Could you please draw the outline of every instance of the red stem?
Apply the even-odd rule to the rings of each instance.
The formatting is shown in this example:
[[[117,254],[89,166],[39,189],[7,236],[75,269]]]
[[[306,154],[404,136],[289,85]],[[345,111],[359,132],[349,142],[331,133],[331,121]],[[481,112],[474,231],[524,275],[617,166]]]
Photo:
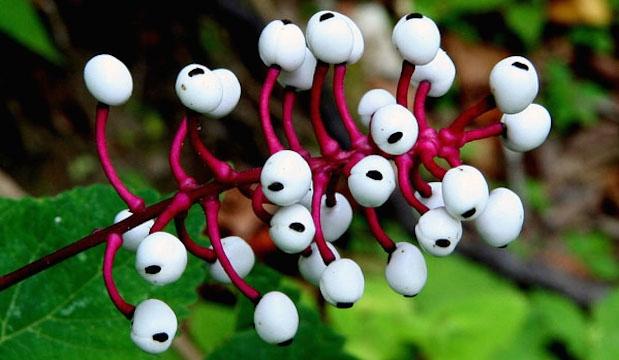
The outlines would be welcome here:
[[[375,208],[364,208],[365,215],[369,226],[370,230],[383,249],[389,254],[395,250],[396,246],[392,239],[386,234],[384,230],[380,224]]]
[[[314,240],[325,264],[327,265],[334,261],[335,257],[333,253],[328,247],[322,231],[321,220],[321,202],[329,177],[323,173],[316,173],[313,178],[313,188],[314,188],[312,200],[312,217],[315,228],[315,233]]]
[[[255,304],[257,304],[261,297],[260,293],[252,287],[243,279],[238,275],[224,251],[220,236],[218,224],[219,201],[215,198],[210,197],[210,198],[204,200],[203,205],[207,220],[207,229],[210,240],[217,257],[224,270],[234,285],[238,288],[240,292]]]
[[[446,170],[440,166],[434,161],[434,157],[431,155],[426,153],[422,153],[418,155],[423,165],[435,178],[441,181],[446,173]]]
[[[412,178],[412,182],[413,186],[424,198],[429,198],[432,194],[432,190],[429,184],[423,179],[419,170],[420,163],[418,158],[416,157],[412,160],[413,162],[410,171],[410,177]]]
[[[270,153],[273,154],[284,149],[276,134],[271,120],[269,106],[271,96],[273,89],[281,70],[278,66],[273,65],[268,69],[266,78],[261,91],[259,103],[260,118],[264,137],[267,143]]]
[[[413,165],[412,159],[406,155],[401,155],[396,157],[395,161],[397,169],[399,187],[403,196],[409,205],[421,214],[423,214],[429,210],[421,201],[414,196],[414,191],[411,185],[410,178],[409,174]]]
[[[323,62],[319,61],[316,66],[310,96],[310,116],[315,135],[319,145],[321,154],[322,154],[328,157],[334,157],[341,151],[339,145],[328,133],[325,127],[320,111],[321,95],[329,65]]]
[[[359,130],[356,125],[354,120],[351,115],[346,102],[344,81],[346,72],[346,63],[334,65],[333,88],[336,105],[341,118],[349,136],[351,143],[353,146],[367,142],[364,135]]]
[[[186,214],[181,214],[175,218],[176,231],[179,238],[183,243],[189,252],[195,256],[207,262],[212,263],[216,261],[216,255],[213,249],[208,248],[200,245],[195,242],[191,237],[188,232],[185,225]]]
[[[189,114],[190,130],[190,141],[194,150],[197,154],[211,171],[216,180],[223,183],[229,182],[231,177],[234,175],[235,171],[230,165],[214,156],[208,148],[204,144],[201,139],[200,134],[201,125],[196,114]]]
[[[413,112],[419,126],[419,130],[420,132],[428,128],[429,126],[426,115],[425,106],[426,101],[428,93],[431,89],[431,83],[425,80],[421,81],[416,91],[413,108]]]
[[[283,126],[286,138],[288,142],[290,149],[298,153],[305,158],[309,158],[310,155],[308,151],[304,149],[298,137],[293,124],[293,111],[296,99],[296,92],[294,88],[287,87],[284,92],[283,105],[282,114],[283,112]]]
[[[503,132],[505,127],[503,123],[497,122],[481,128],[467,131],[464,134],[463,142],[466,143],[478,140],[496,136],[500,136]]]
[[[103,276],[106,288],[110,298],[116,307],[127,319],[131,319],[135,310],[135,306],[126,302],[120,294],[115,284],[113,277],[113,265],[116,253],[121,246],[123,241],[120,235],[111,232],[107,238],[107,243],[103,263]]]
[[[98,154],[104,172],[110,183],[122,199],[128,206],[132,213],[138,212],[144,209],[145,205],[144,200],[128,190],[118,175],[112,163],[107,149],[106,132],[106,126],[109,115],[109,106],[102,103],[97,103],[96,115],[95,134]]]
[[[184,213],[189,210],[189,209],[193,203],[192,199],[186,192],[180,192],[175,194],[170,203],[156,219],[154,225],[151,227],[150,232],[151,234],[156,232],[163,231],[166,226],[176,217],[180,214]]]
[[[396,95],[397,104],[407,107],[408,101],[408,93],[410,85],[411,80],[415,69],[414,65],[403,59],[401,73],[398,83]]]
[[[451,124],[448,129],[455,132],[463,132],[466,127],[479,116],[495,108],[495,103],[494,99],[492,95],[487,95],[476,103],[461,113]]]
[[[196,186],[196,182],[192,177],[188,176],[181,164],[181,155],[183,147],[187,134],[187,118],[184,116],[180,123],[177,131],[173,139],[169,155],[169,162],[171,170],[181,190],[193,188]]]
[[[273,215],[266,211],[263,206],[267,201],[265,196],[260,185],[258,185],[254,191],[252,197],[252,208],[256,216],[264,222],[264,223],[269,224]]]

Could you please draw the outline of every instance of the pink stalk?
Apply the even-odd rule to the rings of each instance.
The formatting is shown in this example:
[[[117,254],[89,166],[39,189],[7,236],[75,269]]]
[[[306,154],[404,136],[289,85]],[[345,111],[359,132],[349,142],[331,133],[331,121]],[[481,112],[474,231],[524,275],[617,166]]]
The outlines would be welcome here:
[[[375,208],[364,208],[365,215],[369,226],[370,230],[383,249],[389,254],[395,250],[396,246],[392,239],[386,234],[384,230],[380,224]]]
[[[277,79],[281,71],[280,67],[273,65],[268,69],[266,78],[261,91],[259,103],[260,117],[263,133],[269,149],[269,153],[273,154],[284,149],[276,134],[271,120],[269,106],[271,95]]]
[[[403,60],[402,66],[401,73],[398,83],[396,97],[397,103],[402,106],[407,107],[408,101],[408,93],[410,85],[411,80],[415,69],[415,66],[407,61],[408,60]]]
[[[225,272],[228,276],[233,284],[238,288],[240,292],[255,304],[259,302],[261,295],[258,291],[249,285],[245,280],[240,277],[233,267],[224,250],[221,240],[218,224],[218,215],[220,204],[216,197],[211,197],[203,200],[203,205],[207,221],[207,231],[216,256]]]
[[[194,150],[210,170],[217,181],[224,183],[228,182],[235,172],[230,165],[214,156],[209,149],[205,146],[200,137],[200,133],[201,125],[196,114],[189,114],[190,130],[190,141]]]
[[[273,215],[266,211],[263,206],[267,201],[265,196],[260,185],[259,184],[253,192],[252,201],[252,208],[256,216],[264,222],[264,223],[269,224]]]
[[[422,215],[429,210],[421,201],[414,196],[414,191],[411,185],[410,178],[410,172],[413,165],[412,160],[408,156],[404,155],[399,155],[395,160],[398,176],[398,181],[399,187],[403,196],[409,205]]]
[[[466,143],[478,140],[496,136],[500,136],[503,132],[505,127],[503,123],[497,122],[499,123],[494,123],[482,128],[470,130],[465,132],[464,135],[463,142]]]
[[[315,233],[314,240],[325,264],[327,265],[334,261],[335,257],[334,255],[327,245],[321,226],[321,202],[329,177],[323,173],[316,173],[313,178],[313,192],[311,212],[315,228]]]
[[[349,136],[351,143],[353,146],[367,142],[364,135],[359,130],[356,125],[354,120],[351,115],[346,100],[344,82],[346,71],[346,63],[334,65],[333,88],[335,100],[338,111]]]
[[[419,132],[429,128],[428,122],[426,117],[425,106],[426,101],[428,94],[431,89],[431,83],[425,80],[421,81],[416,91],[413,108],[413,112],[419,126]]]
[[[294,106],[296,99],[296,92],[294,88],[289,88],[288,86],[285,90],[283,101],[283,107],[282,111],[283,115],[283,126],[286,138],[288,142],[290,149],[298,153],[302,156],[307,159],[310,155],[308,151],[304,149],[298,137],[293,124],[293,112]]]
[[[420,163],[418,158],[414,158],[410,171],[410,175],[412,179],[412,183],[414,188],[419,192],[422,197],[427,198],[432,195],[432,190],[429,184],[422,178],[419,168]]]
[[[461,113],[452,123],[448,128],[452,132],[460,133],[478,117],[483,114],[495,108],[495,103],[494,99],[492,95],[487,95],[479,101]]]
[[[199,258],[205,261],[210,263],[214,263],[217,259],[215,253],[212,249],[202,246],[196,243],[191,237],[188,232],[186,228],[185,223],[186,214],[181,214],[175,218],[175,223],[177,234],[179,238],[185,246],[190,253]]]
[[[113,265],[115,256],[123,241],[120,235],[116,233],[110,233],[107,238],[107,243],[104,256],[103,267],[103,276],[108,295],[116,307],[127,319],[131,319],[135,310],[135,306],[126,302],[120,294],[115,284],[113,277]]]
[[[106,132],[106,125],[109,115],[109,106],[98,102],[96,112],[96,142],[98,154],[102,167],[107,178],[118,194],[127,205],[132,213],[138,212],[144,209],[145,205],[144,200],[128,190],[118,175],[112,163],[107,149]]]
[[[316,66],[314,74],[310,97],[310,116],[315,135],[319,145],[321,154],[330,157],[336,156],[341,150],[338,143],[328,134],[321,116],[320,109],[322,90],[329,65],[323,62],[319,61]]]
[[[192,177],[188,176],[181,164],[181,156],[182,150],[187,134],[187,119],[185,116],[181,121],[181,122],[175,135],[170,149],[169,158],[169,162],[171,170],[181,190],[186,189],[193,188],[196,186],[196,182]]]
[[[150,234],[161,231],[176,217],[180,214],[184,213],[189,210],[193,202],[191,198],[187,193],[183,192],[178,192],[172,199],[172,200],[165,210],[157,217],[153,226],[150,228]]]
[[[421,153],[419,156],[424,167],[436,178],[441,182],[446,172],[446,170],[440,166],[434,161],[434,158],[431,154]]]

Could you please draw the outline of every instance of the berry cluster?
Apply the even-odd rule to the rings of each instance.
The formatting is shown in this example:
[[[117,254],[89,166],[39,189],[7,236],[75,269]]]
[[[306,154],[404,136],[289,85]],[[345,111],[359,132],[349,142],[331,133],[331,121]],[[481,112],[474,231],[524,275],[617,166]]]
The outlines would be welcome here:
[[[422,251],[409,242],[394,243],[381,227],[375,208],[384,204],[398,187],[409,205],[421,214],[415,229],[418,245],[426,252],[437,257],[452,254],[462,236],[462,222],[472,221],[483,239],[493,246],[504,247],[518,237],[523,224],[523,206],[518,196],[506,187],[490,191],[484,176],[475,168],[461,163],[460,150],[467,142],[500,135],[506,148],[524,152],[541,145],[550,131],[550,116],[542,106],[532,103],[538,92],[538,78],[531,61],[515,55],[496,63],[489,78],[491,93],[460,114],[448,127],[437,130],[429,126],[425,112],[426,98],[443,96],[453,83],[457,71],[450,57],[440,47],[440,32],[432,20],[416,12],[400,18],[393,31],[393,43],[404,59],[396,96],[382,89],[369,90],[357,105],[360,122],[369,130],[367,135],[360,131],[346,104],[344,81],[347,65],[359,61],[365,47],[361,31],[349,17],[333,11],[320,11],[311,17],[304,32],[288,20],[274,20],[265,27],[259,39],[259,54],[268,69],[259,104],[262,129],[270,154],[263,167],[239,171],[214,156],[202,142],[200,114],[218,118],[231,112],[239,100],[241,89],[235,74],[225,69],[212,70],[197,64],[188,65],[177,75],[176,92],[186,111],[171,145],[169,163],[179,189],[172,199],[147,207],[142,199],[129,191],[119,179],[107,153],[105,129],[110,107],[124,103],[132,95],[132,77],[123,63],[109,55],[98,55],[85,64],[84,77],[88,89],[97,100],[96,133],[98,151],[106,176],[129,208],[118,213],[114,225],[104,230],[107,242],[103,270],[107,290],[116,307],[132,322],[131,338],[141,349],[154,354],[168,349],[177,329],[177,319],[170,307],[160,300],[148,299],[134,306],[125,301],[116,288],[111,274],[115,255],[121,246],[134,252],[137,273],[152,284],[165,285],[180,279],[187,262],[187,251],[207,262],[212,279],[233,285],[255,304],[254,323],[258,335],[268,343],[284,345],[293,341],[300,320],[295,306],[288,296],[278,291],[261,294],[244,280],[256,261],[251,247],[240,236],[221,238],[218,224],[219,194],[235,187],[251,200],[254,213],[270,226],[269,235],[280,251],[299,255],[298,267],[302,276],[317,287],[326,301],[340,308],[351,308],[364,294],[364,274],[357,263],[340,255],[332,243],[342,236],[353,219],[351,200],[362,208],[372,233],[388,255],[384,274],[389,285],[396,292],[411,298],[421,291],[426,281],[427,269]],[[346,150],[328,134],[319,110],[324,82],[330,66],[334,65],[333,92],[338,111],[352,145]],[[298,91],[311,90],[310,117],[320,154],[313,154],[303,147],[294,129],[292,113]],[[211,248],[198,245],[185,229],[185,216],[194,203],[203,207]],[[186,140],[215,176],[202,184],[184,170],[179,157]],[[282,127],[287,147],[280,142],[269,112],[270,97],[278,80],[284,88]],[[467,129],[477,116],[497,108],[504,114],[500,120],[481,128]],[[421,165],[438,181],[428,183],[420,174]],[[407,103],[411,82],[416,91],[411,111]],[[178,237],[162,231],[174,220]],[[265,210],[265,203],[279,206],[273,215]],[[436,163],[436,158],[445,159],[449,170]]]

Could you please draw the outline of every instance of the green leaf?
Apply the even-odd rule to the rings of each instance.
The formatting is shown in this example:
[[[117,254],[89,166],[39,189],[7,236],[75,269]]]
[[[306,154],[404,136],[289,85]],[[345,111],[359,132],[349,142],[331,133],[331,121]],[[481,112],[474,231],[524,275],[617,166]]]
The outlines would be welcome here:
[[[528,48],[532,48],[538,43],[543,29],[545,18],[545,5],[539,1],[535,1],[531,3],[515,3],[508,6],[507,5],[504,17],[507,25],[523,42]]]
[[[604,299],[597,304],[593,310],[592,322],[589,334],[591,342],[588,354],[588,358],[594,360],[609,360],[619,358],[619,290],[616,289]]]
[[[423,0],[417,0],[413,2],[413,8],[427,16],[432,17],[435,21],[439,21],[447,17],[455,17],[469,13],[478,13],[487,12],[500,9],[502,6],[511,4],[514,0],[457,0],[445,1]]]
[[[115,308],[107,296],[101,274],[101,268],[104,246],[101,245],[76,256],[36,276],[26,280],[0,293],[0,359],[85,359],[133,359],[152,358],[136,347],[130,339],[130,324]],[[4,274],[89,234],[94,229],[110,225],[116,213],[125,206],[109,186],[96,185],[91,187],[75,189],[53,198],[13,200],[0,199],[0,273]],[[196,287],[204,276],[199,261],[190,259],[183,277],[176,283],[160,288],[147,284],[136,272],[134,266],[134,253],[121,249],[118,253],[114,269],[115,280],[121,293],[129,302],[134,303],[153,297],[167,302],[181,319],[188,314],[187,306],[196,301]],[[188,228],[191,233],[197,233],[200,222],[197,217],[188,220]],[[149,203],[159,198],[152,191],[143,194]]]
[[[600,232],[581,233],[577,232],[573,232],[565,235],[566,243],[570,251],[581,259],[595,275],[605,280],[616,279],[619,275],[619,265],[616,259],[613,255],[613,243],[611,238]]]
[[[609,28],[599,27],[579,26],[572,29],[569,34],[571,41],[575,44],[589,48],[600,54],[612,55],[614,48],[614,41],[613,36]]]
[[[57,50],[40,20],[31,2],[26,0],[0,0],[0,30],[16,40],[16,41],[53,63],[61,63],[64,56]]]

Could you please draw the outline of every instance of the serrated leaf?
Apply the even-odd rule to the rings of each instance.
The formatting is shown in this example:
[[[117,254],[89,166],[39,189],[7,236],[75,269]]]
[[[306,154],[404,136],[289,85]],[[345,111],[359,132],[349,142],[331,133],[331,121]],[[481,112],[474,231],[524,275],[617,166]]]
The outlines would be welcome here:
[[[114,308],[106,293],[101,274],[103,245],[80,254],[36,276],[26,280],[0,293],[0,359],[48,359],[52,358],[73,359],[132,359],[151,358],[132,343],[129,336],[130,326],[126,319]],[[93,229],[110,225],[116,213],[125,207],[110,187],[98,185],[71,190],[56,197],[43,199],[0,200],[0,273],[6,273],[89,234]],[[168,303],[180,318],[188,314],[187,306],[197,299],[195,290],[204,275],[198,260],[190,259],[183,277],[176,283],[160,288],[149,285],[136,273],[134,266],[134,253],[121,249],[117,256],[114,271],[115,280],[121,292],[129,302],[135,303],[148,298],[158,298]],[[200,221],[194,217],[188,223],[189,232],[196,233]],[[148,191],[144,196],[149,203],[155,201],[159,196]]]
[[[31,2],[26,0],[0,0],[0,30],[16,40],[18,42],[53,63],[60,63],[63,57],[54,45],[47,32],[40,20]]]

